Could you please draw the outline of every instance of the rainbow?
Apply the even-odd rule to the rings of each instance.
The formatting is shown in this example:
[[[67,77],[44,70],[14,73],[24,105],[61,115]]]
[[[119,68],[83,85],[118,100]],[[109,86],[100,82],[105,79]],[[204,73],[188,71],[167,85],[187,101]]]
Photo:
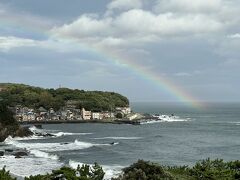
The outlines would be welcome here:
[[[89,50],[97,54],[100,54],[106,60],[118,66],[121,66],[127,69],[143,79],[147,81],[152,83],[155,86],[174,97],[177,101],[182,103],[186,105],[197,109],[201,108],[205,105],[204,104],[194,97],[189,93],[188,93],[179,86],[177,86],[170,81],[170,80],[165,77],[159,75],[158,73],[154,72],[148,68],[147,68],[142,65],[137,63],[129,58],[125,58],[118,54],[110,53],[112,52],[108,49],[92,47]],[[89,46],[86,48],[89,48],[90,44]]]
[[[150,70],[137,63],[129,58],[122,57],[121,55],[112,52],[111,50],[102,48],[102,47],[93,46],[88,44],[82,44],[78,42],[74,41],[71,41],[71,38],[68,38],[64,36],[65,37],[60,37],[67,41],[68,44],[71,43],[76,43],[78,48],[79,47],[82,50],[88,51],[95,54],[105,60],[117,66],[121,66],[127,69],[143,79],[149,82],[150,82],[161,90],[169,94],[176,99],[176,101],[183,103],[191,107],[195,108],[199,108],[203,107],[203,103],[198,100],[189,93],[188,93],[179,86],[177,86],[168,79],[167,78],[162,76],[157,73]],[[38,28],[30,27],[28,24],[21,29],[31,32],[35,32],[38,34],[43,34],[47,36],[51,39],[52,34],[47,32],[43,30],[45,28]],[[9,25],[14,27],[18,26],[23,27],[21,23],[21,25],[17,22],[12,19],[8,20],[5,19],[5,23],[4,20],[1,25],[1,26],[5,27]]]

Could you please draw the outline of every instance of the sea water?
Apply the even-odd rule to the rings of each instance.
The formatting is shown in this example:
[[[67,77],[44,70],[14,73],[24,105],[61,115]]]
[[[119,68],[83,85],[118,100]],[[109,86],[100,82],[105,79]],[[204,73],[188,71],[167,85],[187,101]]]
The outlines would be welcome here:
[[[180,117],[177,119],[169,119],[169,121],[150,121],[146,122],[141,125],[113,124],[55,124],[43,125],[43,129],[39,130],[33,127],[31,131],[39,131],[48,132],[56,135],[56,137],[44,137],[14,138],[9,137],[5,142],[0,144],[0,151],[9,148],[27,149],[31,154],[26,157],[17,159],[13,156],[9,155],[0,158],[0,168],[4,166],[20,179],[25,176],[47,173],[64,165],[70,166],[74,168],[83,163],[90,164],[96,162],[101,165],[106,173],[105,180],[120,173],[122,168],[131,164],[139,159],[150,160],[165,165],[192,165],[199,160],[209,158],[220,158],[227,161],[240,159],[240,104],[223,103],[213,104],[208,103],[205,107],[199,108],[194,108],[175,104],[149,103],[133,103],[131,107],[137,112],[156,114],[174,115]]]

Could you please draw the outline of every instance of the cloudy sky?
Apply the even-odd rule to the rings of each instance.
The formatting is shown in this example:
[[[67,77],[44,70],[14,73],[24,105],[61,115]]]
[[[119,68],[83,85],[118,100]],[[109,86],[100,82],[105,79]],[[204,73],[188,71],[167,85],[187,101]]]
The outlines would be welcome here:
[[[115,91],[128,96],[131,101],[180,101],[188,100],[188,98],[178,98],[181,96],[180,89],[186,95],[200,101],[240,101],[240,13],[240,1],[236,0],[110,0],[73,0],[69,1],[63,0],[43,0],[39,1],[27,0],[0,0],[0,82],[15,82],[50,88],[56,88],[60,86],[90,90],[100,90]]]

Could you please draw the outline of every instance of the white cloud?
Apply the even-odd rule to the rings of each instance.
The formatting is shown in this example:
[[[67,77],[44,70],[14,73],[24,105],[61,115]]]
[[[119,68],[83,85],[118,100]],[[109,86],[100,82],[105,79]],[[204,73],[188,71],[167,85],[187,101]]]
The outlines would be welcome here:
[[[238,33],[234,34],[228,35],[229,38],[235,39],[240,38],[240,33]]]
[[[69,24],[66,24],[62,26],[53,28],[51,32],[53,36],[58,37],[67,37],[72,39],[81,40],[86,40],[91,43],[108,42],[112,45],[121,44],[127,41],[129,44],[134,43],[141,43],[150,42],[158,40],[167,36],[191,35],[198,34],[215,32],[221,30],[223,26],[222,22],[202,14],[196,14],[178,15],[171,13],[155,14],[149,11],[138,9],[133,9],[121,13],[115,17],[105,17],[101,18],[85,15],[80,16],[77,20]]]
[[[23,47],[36,46],[37,42],[31,39],[17,38],[19,37],[8,36],[6,37],[0,36],[0,50],[5,51],[7,51],[13,48],[19,47]]]
[[[13,36],[0,36],[0,51],[4,52],[8,52],[10,50],[15,48],[28,47],[35,47],[44,49],[53,50],[57,52],[78,52],[83,48],[81,47],[80,47],[79,43],[70,42],[67,40],[62,39],[60,40],[49,39],[47,40],[37,40],[22,38],[17,37]]]
[[[116,9],[126,10],[134,8],[141,8],[142,6],[142,1],[140,0],[114,0],[110,2],[107,6],[107,7],[109,10]]]
[[[63,35],[63,36],[72,37],[78,37],[95,36],[100,36],[109,32],[111,28],[110,24],[111,22],[111,18],[107,18],[100,20],[93,16],[89,15],[82,15],[75,21],[70,24],[66,24],[59,28],[53,28],[52,32]]]
[[[216,11],[220,9],[222,4],[222,0],[158,0],[155,8],[158,12],[167,11],[171,11],[196,12],[209,12]]]
[[[130,10],[118,16],[114,22],[116,26],[125,32],[131,32],[134,34],[149,35],[156,34],[160,36],[167,35],[178,35],[184,33],[203,33],[215,31],[219,30],[222,26],[221,22],[215,20],[207,17],[203,15],[185,15],[181,16],[170,13],[165,13],[156,15],[151,12],[142,10]]]

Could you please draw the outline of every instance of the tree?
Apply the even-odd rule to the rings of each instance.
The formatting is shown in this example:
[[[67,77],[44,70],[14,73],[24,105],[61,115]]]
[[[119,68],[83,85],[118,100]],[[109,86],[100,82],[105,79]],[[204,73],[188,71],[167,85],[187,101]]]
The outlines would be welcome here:
[[[11,126],[15,125],[13,126],[17,125],[17,123],[13,116],[13,114],[8,108],[6,104],[7,103],[5,103],[2,101],[0,101],[0,124],[4,125],[2,126],[7,126],[11,125]]]

